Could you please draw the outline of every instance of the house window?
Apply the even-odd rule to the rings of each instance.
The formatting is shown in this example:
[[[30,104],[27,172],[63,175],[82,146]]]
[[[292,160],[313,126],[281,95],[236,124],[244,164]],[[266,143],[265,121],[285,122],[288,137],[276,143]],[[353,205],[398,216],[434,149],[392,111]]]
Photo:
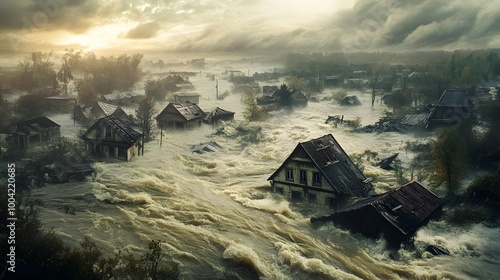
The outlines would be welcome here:
[[[298,201],[302,200],[302,193],[299,191],[292,191],[291,196],[292,201]]]
[[[307,171],[305,170],[300,170],[300,183],[305,184],[307,184]]]
[[[322,178],[320,173],[315,172],[314,174],[313,172],[313,186],[317,186],[321,187],[322,179],[320,178]]]
[[[111,128],[112,127],[108,126],[106,128],[106,138],[111,138]]]
[[[313,202],[313,203],[317,201],[317,197],[316,193],[308,193],[308,200],[309,202]]]
[[[127,149],[125,148],[119,148],[118,151],[118,156],[122,158],[126,158],[127,156]]]
[[[101,138],[102,136],[102,132],[101,128],[97,128],[96,133],[96,138]]]
[[[329,197],[325,199],[325,204],[331,208],[334,208],[335,206],[335,199],[330,197]]]
[[[293,176],[293,170],[291,169],[286,169],[286,180],[289,181],[294,181]]]

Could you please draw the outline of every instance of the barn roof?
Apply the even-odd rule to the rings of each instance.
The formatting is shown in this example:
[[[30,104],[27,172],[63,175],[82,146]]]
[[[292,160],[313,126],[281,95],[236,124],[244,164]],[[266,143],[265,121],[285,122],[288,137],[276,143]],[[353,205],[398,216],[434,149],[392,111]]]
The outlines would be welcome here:
[[[446,89],[441,96],[436,106],[437,107],[447,107],[468,108],[473,107],[473,105],[471,99],[469,98],[467,90],[463,89]]]
[[[371,186],[367,179],[349,157],[331,134],[329,134],[322,137],[305,142],[299,143],[292,154],[285,161],[282,166],[271,175],[268,180],[270,180],[282,169],[285,164],[294,154],[297,149],[303,149],[335,190],[340,193],[360,197],[365,196]]]
[[[418,181],[411,181],[396,189],[380,195],[361,200],[332,215],[334,216],[347,214],[352,211],[358,210],[367,207],[371,207],[376,210],[379,214],[401,232],[406,235],[416,230],[430,216],[439,208],[443,206],[443,200],[435,195],[434,193],[424,187]]]
[[[6,128],[2,130],[2,133],[7,134],[19,134],[28,135],[32,133],[39,133],[50,129],[56,127],[60,127],[60,125],[56,123],[44,116],[39,117],[27,120],[12,124]]]

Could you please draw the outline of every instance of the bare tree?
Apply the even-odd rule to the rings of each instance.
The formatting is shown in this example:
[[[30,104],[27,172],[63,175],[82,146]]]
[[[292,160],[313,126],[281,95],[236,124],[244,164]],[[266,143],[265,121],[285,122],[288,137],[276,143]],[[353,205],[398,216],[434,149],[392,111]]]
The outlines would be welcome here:
[[[369,67],[369,68],[367,72],[369,81],[370,87],[372,91],[372,108],[374,105],[376,94],[377,86],[380,81],[380,77],[383,72],[385,68],[385,65],[379,64],[374,64]]]
[[[139,102],[139,106],[136,110],[136,117],[138,120],[144,136],[144,141],[150,141],[154,134],[154,117],[158,112],[155,102],[152,97],[147,96]]]

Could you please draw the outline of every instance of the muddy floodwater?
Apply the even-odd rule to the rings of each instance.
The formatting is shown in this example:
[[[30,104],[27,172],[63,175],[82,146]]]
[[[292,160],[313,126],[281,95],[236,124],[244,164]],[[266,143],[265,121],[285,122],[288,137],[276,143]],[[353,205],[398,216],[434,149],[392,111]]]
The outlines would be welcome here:
[[[451,226],[444,221],[433,221],[418,231],[415,238],[415,248],[386,252],[384,240],[372,240],[339,228],[330,223],[312,225],[309,220],[311,216],[327,214],[328,210],[320,206],[301,203],[290,203],[278,195],[271,193],[267,179],[299,143],[331,133],[348,154],[360,153],[368,149],[377,152],[381,158],[399,152],[402,162],[408,162],[414,155],[405,151],[406,142],[415,140],[416,135],[412,133],[354,133],[348,128],[325,124],[328,115],[344,115],[345,120],[360,117],[363,125],[373,124],[389,108],[376,103],[372,109],[369,92],[354,91],[363,105],[354,107],[342,107],[330,101],[310,102],[307,107],[289,112],[273,112],[273,117],[266,121],[243,125],[261,126],[263,138],[259,144],[241,143],[238,139],[212,135],[216,131],[206,124],[196,130],[177,132],[164,132],[162,147],[159,135],[145,146],[144,156],[136,157],[129,162],[105,161],[94,163],[97,175],[85,182],[73,182],[48,186],[32,191],[32,197],[41,203],[40,217],[45,228],[52,229],[67,243],[77,246],[84,236],[90,236],[108,255],[120,250],[142,253],[151,239],[160,239],[169,259],[178,262],[184,279],[198,279],[215,278],[230,274],[247,279],[500,279],[500,229],[479,224],[461,227]],[[200,107],[207,112],[218,107],[235,112],[236,122],[243,121],[242,94],[232,93],[223,100],[215,100],[215,82],[207,78],[205,72],[219,73],[217,69],[211,69],[190,78],[201,98]],[[364,174],[373,179],[376,194],[398,186],[392,173],[365,163]],[[75,139],[84,128],[74,124],[69,115],[61,114],[50,117],[62,126],[61,131],[66,137]],[[193,154],[188,150],[192,145],[215,140],[223,149],[215,153]],[[451,256],[433,256],[422,249],[431,244],[442,246],[450,251]],[[232,84],[221,78],[219,82],[219,92],[229,90]],[[427,132],[417,135],[422,142],[433,135]],[[67,208],[74,209],[74,214],[68,214]],[[436,193],[442,196],[442,190],[436,189]],[[279,85],[282,81],[276,82],[265,83]],[[132,114],[134,108],[125,108]]]

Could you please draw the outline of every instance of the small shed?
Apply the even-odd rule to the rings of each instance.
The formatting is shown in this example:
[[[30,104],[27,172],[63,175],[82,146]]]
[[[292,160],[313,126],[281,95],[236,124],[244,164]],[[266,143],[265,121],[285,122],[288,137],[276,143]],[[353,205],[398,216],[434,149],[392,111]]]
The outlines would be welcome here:
[[[428,223],[430,219],[436,218],[440,217],[444,201],[417,181],[411,181],[400,187],[391,191],[372,197],[361,200],[333,214],[329,217],[333,222],[351,230],[355,232],[359,232],[368,237],[377,237],[381,235],[385,237],[389,244],[398,244],[409,241],[419,228]]]
[[[60,125],[56,123],[44,116],[27,120],[9,125],[7,128],[3,129],[0,133],[8,135],[7,141],[13,141],[18,148],[25,149],[35,146],[55,141],[60,138]]]

